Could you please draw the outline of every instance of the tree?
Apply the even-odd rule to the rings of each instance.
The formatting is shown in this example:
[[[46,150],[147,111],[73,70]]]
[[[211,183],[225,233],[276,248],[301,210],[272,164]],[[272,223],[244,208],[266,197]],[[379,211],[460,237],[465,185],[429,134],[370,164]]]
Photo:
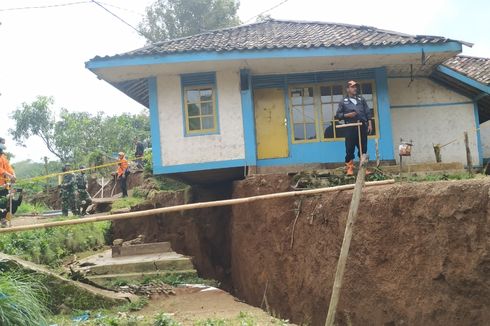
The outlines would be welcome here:
[[[240,23],[237,13],[240,3],[236,0],[156,0],[152,5],[146,8],[146,15],[138,26],[139,31],[153,42],[162,41],[197,34],[204,31],[234,26]]]
[[[134,115],[125,113],[117,116],[106,116],[102,113],[92,114],[85,112],[71,112],[62,108],[59,117],[55,122],[55,114],[50,107],[54,102],[53,98],[40,96],[31,104],[23,103],[21,108],[15,110],[11,116],[15,123],[15,128],[8,130],[19,144],[23,145],[24,141],[33,136],[41,137],[49,150],[64,162],[70,162],[78,164],[86,164],[100,161],[93,158],[121,151],[130,152],[133,147],[133,140],[137,138],[141,140],[150,138],[150,125],[147,111]]]
[[[15,123],[15,128],[9,130],[9,132],[17,143],[17,144],[25,146],[24,141],[33,136],[38,136],[43,140],[49,151],[58,157],[62,162],[67,158],[56,149],[54,137],[54,127],[55,123],[54,114],[50,107],[54,102],[53,97],[42,96],[38,96],[35,101],[30,104],[22,103],[21,108],[14,110],[11,116]]]

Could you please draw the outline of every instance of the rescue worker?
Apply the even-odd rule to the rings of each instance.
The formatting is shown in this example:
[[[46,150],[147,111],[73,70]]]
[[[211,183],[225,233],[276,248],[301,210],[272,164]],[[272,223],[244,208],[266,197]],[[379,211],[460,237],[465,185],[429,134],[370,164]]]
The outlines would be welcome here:
[[[355,123],[360,122],[363,124],[360,126],[362,154],[359,145],[358,126],[348,127],[345,130],[345,142],[346,154],[345,158],[346,174],[350,176],[354,175],[354,167],[355,149],[357,146],[359,159],[361,159],[361,155],[367,153],[367,137],[372,131],[371,112],[364,98],[358,94],[358,89],[359,85],[356,81],[352,80],[347,82],[346,87],[347,96],[344,97],[339,104],[336,114],[337,119],[346,121],[344,123]]]
[[[118,167],[116,174],[117,179],[120,183],[120,185],[122,193],[122,197],[128,197],[127,190],[127,177],[129,174],[128,162],[125,157],[125,153],[123,152],[119,152],[118,155],[118,162],[119,160]]]
[[[78,215],[83,216],[87,214],[87,210],[88,206],[92,203],[91,197],[87,190],[87,178],[83,169],[86,167],[80,164],[79,168],[81,171],[77,174],[76,178],[77,194],[77,209]]]
[[[76,197],[76,184],[75,175],[72,173],[64,173],[62,179],[60,196],[61,196],[62,216],[68,216],[69,209],[72,211],[73,215],[77,215],[76,202],[75,195]],[[71,164],[65,164],[62,169],[62,172],[69,172],[71,168]]]
[[[0,221],[1,227],[7,227],[7,215],[10,211],[10,197],[8,196],[13,196],[13,192],[11,192],[11,184],[15,183],[16,179],[15,172],[10,164],[6,154],[5,153],[6,148],[5,143],[5,139],[0,138]],[[11,205],[15,206],[15,211],[22,201],[22,196],[17,200],[15,200],[15,205],[13,200]],[[12,213],[16,213],[13,210]]]
[[[143,159],[145,146],[144,146],[143,142],[139,141],[136,137],[134,140],[135,148],[135,161],[138,169],[142,169],[143,167]]]

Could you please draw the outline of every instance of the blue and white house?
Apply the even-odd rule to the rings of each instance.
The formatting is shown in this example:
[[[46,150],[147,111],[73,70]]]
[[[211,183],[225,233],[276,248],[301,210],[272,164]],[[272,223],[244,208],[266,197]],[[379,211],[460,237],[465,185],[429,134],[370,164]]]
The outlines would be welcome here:
[[[378,139],[380,160],[394,163],[398,158],[399,138],[414,140],[411,162],[434,162],[433,144],[444,144],[460,138],[443,149],[443,162],[466,162],[465,149],[462,139],[463,131],[469,131],[473,162],[482,162],[482,145],[479,132],[480,112],[490,109],[490,85],[478,77],[464,72],[457,56],[468,43],[437,36],[414,36],[370,27],[333,23],[267,20],[263,22],[207,32],[198,35],[157,43],[119,55],[93,58],[85,64],[96,75],[150,109],[154,170],[155,174],[172,174],[190,181],[204,181],[206,176],[220,179],[242,177],[247,168],[253,171],[276,171],[281,168],[324,166],[333,163],[343,163],[345,152],[341,129],[336,130],[335,110],[344,93],[346,81],[353,79],[360,82],[362,92],[373,112],[375,131],[369,138],[369,155],[374,158],[374,140]]]

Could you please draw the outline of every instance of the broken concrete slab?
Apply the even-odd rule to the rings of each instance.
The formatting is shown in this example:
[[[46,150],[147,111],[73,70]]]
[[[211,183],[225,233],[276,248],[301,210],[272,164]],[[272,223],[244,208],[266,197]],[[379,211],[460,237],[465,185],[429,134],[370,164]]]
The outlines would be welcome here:
[[[62,304],[71,309],[93,309],[102,307],[107,308],[116,305],[124,304],[135,300],[139,297],[126,293],[121,293],[97,288],[93,286],[68,279],[61,276],[53,272],[42,266],[21,259],[16,257],[0,253],[0,268],[6,272],[19,271],[27,274],[34,273],[42,282],[46,287],[53,301],[51,309],[56,312]]]
[[[112,246],[112,257],[131,256],[137,255],[152,254],[171,252],[172,250],[171,246],[169,242],[157,242],[155,243],[150,243],[136,244],[127,246],[121,245],[116,245]]]
[[[87,276],[94,275],[129,273],[140,273],[156,271],[175,270],[190,270],[194,269],[191,258],[174,252],[169,252],[154,254],[150,254],[131,256],[112,257],[112,250],[108,250],[104,252],[84,259],[80,261],[80,271],[85,272]]]

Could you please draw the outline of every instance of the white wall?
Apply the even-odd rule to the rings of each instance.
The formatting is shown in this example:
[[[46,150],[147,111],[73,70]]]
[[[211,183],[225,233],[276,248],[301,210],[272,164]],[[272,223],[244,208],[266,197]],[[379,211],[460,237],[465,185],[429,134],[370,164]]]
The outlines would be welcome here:
[[[483,152],[483,157],[486,158],[490,158],[490,120],[488,120],[480,125],[480,135],[482,144]]]
[[[180,76],[176,75],[166,76],[157,76],[157,86],[162,162],[164,166],[183,164],[210,162],[228,160],[241,159],[245,158],[240,88],[239,90],[239,72],[230,70],[216,72],[217,95],[218,99],[219,134],[212,135],[194,136],[185,137]]]
[[[400,142],[400,137],[406,140],[413,139],[412,157],[404,158],[404,162],[413,163],[436,162],[432,144],[445,144],[457,139],[457,140],[441,149],[442,162],[460,162],[466,165],[466,155],[463,137],[464,130],[468,132],[473,164],[479,164],[474,109],[473,103],[464,104],[436,106],[426,106],[432,104],[471,102],[468,98],[452,91],[426,78],[415,79],[408,88],[409,79],[394,78],[388,80],[393,128],[393,140],[396,159],[398,160],[398,146]],[[410,106],[417,105],[417,107],[394,108],[394,106]]]

